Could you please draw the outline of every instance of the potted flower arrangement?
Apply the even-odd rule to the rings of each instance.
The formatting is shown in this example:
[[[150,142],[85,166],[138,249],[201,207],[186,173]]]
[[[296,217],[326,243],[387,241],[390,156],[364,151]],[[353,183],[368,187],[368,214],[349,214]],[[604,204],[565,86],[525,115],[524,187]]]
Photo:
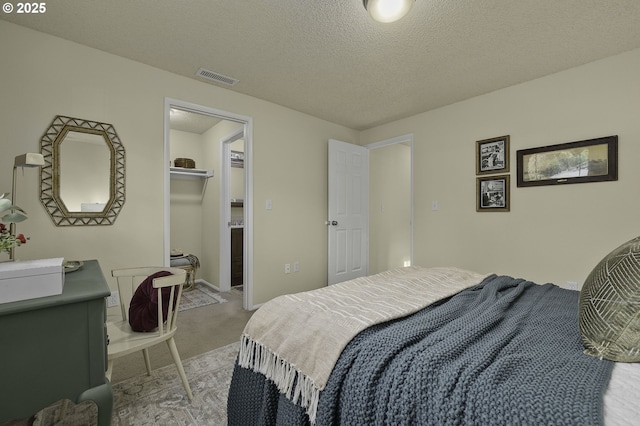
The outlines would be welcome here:
[[[11,235],[9,224],[21,222],[27,219],[26,212],[19,207],[12,204],[11,200],[7,198],[9,194],[7,193],[0,194],[0,252],[10,253],[11,249],[26,243],[28,239],[23,234]]]

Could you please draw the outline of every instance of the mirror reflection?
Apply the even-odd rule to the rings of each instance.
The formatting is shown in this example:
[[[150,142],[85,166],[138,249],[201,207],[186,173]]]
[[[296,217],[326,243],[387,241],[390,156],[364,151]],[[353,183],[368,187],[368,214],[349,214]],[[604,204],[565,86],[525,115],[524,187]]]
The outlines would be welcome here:
[[[103,212],[110,198],[110,152],[104,135],[68,131],[59,145],[59,161],[60,165],[59,184],[60,198],[69,212]]]

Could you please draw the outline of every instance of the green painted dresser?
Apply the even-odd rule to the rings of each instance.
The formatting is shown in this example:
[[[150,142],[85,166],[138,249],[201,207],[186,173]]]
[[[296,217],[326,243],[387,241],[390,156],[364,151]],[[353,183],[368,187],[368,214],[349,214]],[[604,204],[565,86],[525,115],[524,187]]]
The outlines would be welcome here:
[[[106,314],[105,297],[111,293],[97,260],[88,260],[80,270],[66,274],[63,293],[59,295],[8,303],[0,304],[0,424],[10,419],[19,419],[29,417],[48,405],[62,399],[68,399],[77,403],[87,400],[94,400],[98,407],[98,425],[110,426],[113,404],[113,393],[110,383],[105,379],[107,342],[105,322]]]

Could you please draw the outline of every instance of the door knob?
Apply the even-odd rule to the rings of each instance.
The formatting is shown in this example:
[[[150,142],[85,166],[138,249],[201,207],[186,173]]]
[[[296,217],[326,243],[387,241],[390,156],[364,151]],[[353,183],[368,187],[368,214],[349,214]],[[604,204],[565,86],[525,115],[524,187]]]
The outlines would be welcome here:
[[[327,221],[324,223],[328,226],[337,226],[338,224],[338,222],[334,220],[335,221]]]

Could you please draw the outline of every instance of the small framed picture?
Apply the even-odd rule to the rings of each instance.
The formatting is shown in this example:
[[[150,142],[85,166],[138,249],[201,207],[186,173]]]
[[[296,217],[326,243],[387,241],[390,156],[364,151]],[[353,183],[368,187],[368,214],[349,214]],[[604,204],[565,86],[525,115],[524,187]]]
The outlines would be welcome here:
[[[482,177],[478,177],[476,193],[477,194],[476,207],[476,212],[508,212],[510,209],[510,175],[498,175],[500,176]]]
[[[230,155],[231,157],[231,167],[242,168],[244,168],[244,152],[238,151],[234,151],[232,150]]]
[[[509,143],[510,135],[482,140],[476,142],[476,175],[491,174],[509,172]]]

